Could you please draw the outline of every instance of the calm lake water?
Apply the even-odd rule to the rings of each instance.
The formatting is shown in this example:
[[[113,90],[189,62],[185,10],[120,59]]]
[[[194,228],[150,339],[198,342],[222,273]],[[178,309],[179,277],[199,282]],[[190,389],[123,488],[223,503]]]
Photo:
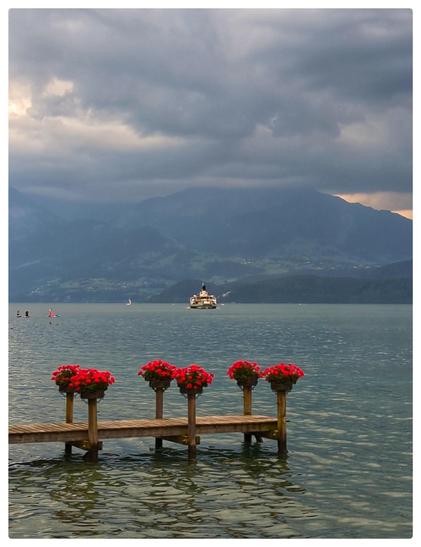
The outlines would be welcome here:
[[[306,372],[288,396],[288,457],[279,459],[276,454],[276,442],[268,440],[245,447],[241,433],[202,437],[196,462],[188,463],[186,447],[166,442],[162,451],[155,452],[153,439],[106,440],[98,463],[85,463],[78,448],[67,462],[62,443],[11,445],[9,474],[10,538],[409,538],[412,534],[412,305],[226,305],[214,310],[189,310],[183,305],[57,304],[58,317],[50,323],[47,304],[10,305],[9,380],[10,423],[64,420],[64,402],[49,376],[60,362],[111,370],[117,378],[99,406],[99,420],[155,417],[154,393],[137,374],[140,365],[159,357],[181,367],[196,362],[215,374],[214,382],[197,401],[197,414],[242,414],[242,393],[226,375],[226,369],[235,359],[257,360],[263,367],[281,361],[294,362]],[[253,393],[253,412],[276,416],[276,400],[267,383],[261,380]],[[186,402],[174,385],[165,393],[165,416],[186,415]],[[75,404],[75,421],[86,421],[88,406],[77,397]],[[16,310],[30,310],[31,318],[16,318]]]

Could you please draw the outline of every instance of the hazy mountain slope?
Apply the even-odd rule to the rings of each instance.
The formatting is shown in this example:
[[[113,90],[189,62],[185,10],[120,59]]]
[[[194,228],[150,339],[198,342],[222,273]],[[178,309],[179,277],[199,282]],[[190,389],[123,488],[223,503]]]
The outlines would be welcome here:
[[[387,262],[411,258],[411,221],[400,216],[386,211],[378,211],[309,189],[273,189],[267,188],[223,189],[197,188],[183,191],[167,197],[147,200],[139,205],[125,220],[130,224],[135,214],[148,224],[196,249],[202,248],[223,256],[236,255],[254,257],[293,257],[300,253],[313,257],[342,255],[371,262]]]
[[[166,197],[149,199],[136,205],[91,205],[83,207],[76,218],[72,218],[68,204],[63,204],[63,215],[58,201],[34,199],[12,189],[10,193],[10,299],[40,297],[81,298],[85,292],[91,298],[125,297],[127,292],[148,294],[156,293],[178,281],[189,278],[210,281],[221,285],[250,276],[266,276],[312,269],[326,271],[386,264],[412,258],[412,222],[392,213],[347,203],[340,199],[307,189],[231,188],[198,188],[179,192]],[[84,219],[82,209],[90,217]]]
[[[256,280],[241,280],[223,285],[208,285],[208,290],[217,296],[219,304],[228,303],[373,303],[412,303],[412,279],[408,277],[328,277],[308,275],[300,275],[263,278]],[[188,304],[190,296],[197,291],[200,286],[199,280],[183,280],[166,289],[159,294],[151,297],[149,301],[159,303],[183,303]]]
[[[276,279],[263,280],[259,282],[236,282],[224,288],[230,293],[221,301],[249,303],[255,302],[270,303],[410,303],[412,299],[412,281],[405,278],[382,279],[342,278],[297,275],[299,276],[286,276]]]

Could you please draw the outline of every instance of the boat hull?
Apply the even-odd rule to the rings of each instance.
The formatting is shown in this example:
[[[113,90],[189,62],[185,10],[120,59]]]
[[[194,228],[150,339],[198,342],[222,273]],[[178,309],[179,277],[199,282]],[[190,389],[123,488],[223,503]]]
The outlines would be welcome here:
[[[192,309],[216,309],[217,306],[213,304],[193,304],[189,306]]]

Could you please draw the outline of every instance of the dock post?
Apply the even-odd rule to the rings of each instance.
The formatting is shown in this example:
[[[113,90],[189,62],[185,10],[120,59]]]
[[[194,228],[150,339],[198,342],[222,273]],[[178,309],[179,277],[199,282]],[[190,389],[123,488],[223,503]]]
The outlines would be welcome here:
[[[188,438],[188,455],[189,459],[195,459],[196,455],[196,397],[194,393],[188,393],[187,397],[188,401],[188,432],[187,430]]]
[[[164,390],[162,389],[157,389],[155,390],[156,398],[156,409],[155,418],[158,419],[162,419],[163,417],[163,402]],[[163,447],[163,442],[162,438],[155,438],[155,449],[159,449]]]
[[[287,441],[286,418],[286,401],[287,393],[284,391],[277,391],[277,428],[278,438],[277,442],[278,446],[278,455],[283,455],[283,456],[287,454]]]
[[[251,415],[252,413],[252,390],[251,386],[245,385],[244,384],[243,391],[243,414],[246,415]],[[247,444],[251,444],[252,438],[252,434],[250,433],[244,433],[244,443]]]
[[[66,423],[73,423],[73,413],[74,397],[74,393],[72,393],[68,392],[67,394],[66,392],[66,408],[65,419]],[[66,442],[65,445],[65,455],[69,457],[72,453],[72,443]]]
[[[98,460],[98,435],[97,412],[97,398],[89,398],[88,401],[88,434],[89,448],[85,456],[88,461],[95,462]]]

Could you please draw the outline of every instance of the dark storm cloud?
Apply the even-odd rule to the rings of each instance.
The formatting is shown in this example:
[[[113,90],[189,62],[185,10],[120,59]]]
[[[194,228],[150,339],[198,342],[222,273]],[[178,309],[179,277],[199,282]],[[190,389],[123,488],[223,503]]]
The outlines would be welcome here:
[[[139,197],[174,190],[192,184],[308,184],[328,192],[411,192],[411,105],[412,23],[410,10],[12,10],[10,17],[10,77],[16,108],[11,120],[11,183],[22,188],[61,191],[81,197]]]

